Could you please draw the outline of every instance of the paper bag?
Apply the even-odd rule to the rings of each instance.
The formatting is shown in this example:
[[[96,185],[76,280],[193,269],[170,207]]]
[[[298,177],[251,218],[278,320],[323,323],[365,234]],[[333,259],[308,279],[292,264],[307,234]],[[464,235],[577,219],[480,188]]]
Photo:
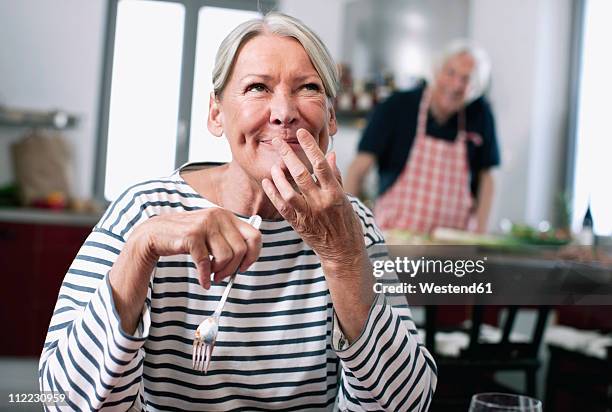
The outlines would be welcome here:
[[[67,199],[71,197],[72,159],[68,143],[59,133],[52,134],[48,132],[38,131],[32,131],[19,141],[12,145],[12,152],[14,171],[20,194],[21,201],[24,206],[30,205],[35,201],[46,198],[51,194],[62,195]]]

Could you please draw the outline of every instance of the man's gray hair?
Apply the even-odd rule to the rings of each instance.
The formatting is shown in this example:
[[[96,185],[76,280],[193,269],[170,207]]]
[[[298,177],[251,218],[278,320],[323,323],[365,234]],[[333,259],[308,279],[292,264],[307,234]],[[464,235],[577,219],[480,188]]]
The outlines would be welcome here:
[[[328,98],[335,98],[338,89],[339,81],[337,69],[333,59],[328,50],[316,34],[299,20],[290,16],[276,12],[271,12],[260,18],[248,20],[232,30],[222,42],[217,52],[213,72],[213,88],[216,98],[220,97],[228,81],[237,57],[238,49],[250,39],[261,34],[273,34],[281,36],[294,38],[302,45],[321,79]]]
[[[456,39],[447,44],[438,58],[435,70],[436,72],[441,69],[448,60],[458,55],[467,54],[471,56],[475,62],[475,66],[471,76],[470,83],[466,95],[466,102],[468,103],[483,95],[487,90],[489,85],[491,73],[491,63],[488,55],[483,48],[472,41],[464,39]]]

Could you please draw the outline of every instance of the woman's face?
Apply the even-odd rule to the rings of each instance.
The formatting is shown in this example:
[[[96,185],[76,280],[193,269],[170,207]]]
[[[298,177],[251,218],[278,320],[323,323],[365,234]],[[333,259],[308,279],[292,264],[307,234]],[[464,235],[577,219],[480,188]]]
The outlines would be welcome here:
[[[273,164],[283,164],[272,143],[273,138],[284,139],[310,170],[310,165],[297,140],[296,131],[302,127],[312,134],[322,151],[326,151],[330,136],[336,132],[335,116],[326,96],[322,81],[301,44],[293,38],[270,35],[258,35],[245,43],[240,49],[232,72],[224,90],[216,102],[211,97],[211,104],[208,125],[212,133],[219,136],[224,132],[229,142],[234,160],[249,174],[259,182],[265,177],[269,177]]]

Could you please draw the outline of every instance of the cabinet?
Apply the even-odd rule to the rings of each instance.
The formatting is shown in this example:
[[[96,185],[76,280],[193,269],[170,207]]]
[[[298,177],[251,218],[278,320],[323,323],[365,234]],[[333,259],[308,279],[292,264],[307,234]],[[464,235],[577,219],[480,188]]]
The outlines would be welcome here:
[[[582,410],[593,412],[606,412],[612,410],[612,357],[610,348],[606,359],[590,357],[574,351],[570,351],[553,345],[548,345],[550,356],[547,383],[546,401],[545,406],[547,410],[559,412],[568,412]]]
[[[0,290],[0,321],[3,326],[2,340],[0,338],[0,356],[39,356],[41,351],[61,283],[67,270],[82,244],[91,231],[94,223],[75,226],[71,225],[0,221],[0,259],[3,281]]]

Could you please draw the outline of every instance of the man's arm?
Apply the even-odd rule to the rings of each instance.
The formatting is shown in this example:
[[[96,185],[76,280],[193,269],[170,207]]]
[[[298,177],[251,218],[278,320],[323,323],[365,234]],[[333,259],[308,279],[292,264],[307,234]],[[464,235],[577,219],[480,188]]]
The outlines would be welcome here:
[[[376,161],[376,157],[372,153],[364,152],[359,152],[354,159],[349,167],[347,175],[344,184],[344,188],[346,192],[352,194],[357,197],[361,196],[363,185],[363,180]]]
[[[492,170],[491,168],[479,171],[479,186],[476,203],[476,231],[479,233],[485,233],[488,228],[488,223],[494,192],[494,178]]]

